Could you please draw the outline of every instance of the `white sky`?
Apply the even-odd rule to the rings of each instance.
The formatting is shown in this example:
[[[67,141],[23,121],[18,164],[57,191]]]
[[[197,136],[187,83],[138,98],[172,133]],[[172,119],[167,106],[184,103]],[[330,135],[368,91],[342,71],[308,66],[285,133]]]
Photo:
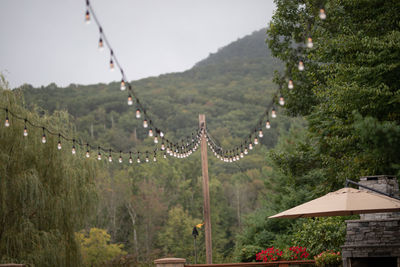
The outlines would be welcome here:
[[[268,25],[275,7],[272,0],[90,0],[92,5],[129,80],[133,80],[165,73],[183,71],[191,68],[194,64],[227,44]],[[99,35],[98,29],[93,22],[87,26],[84,22],[85,0],[0,0],[0,71],[10,83],[11,89],[26,83],[36,86],[47,85],[53,82],[61,86],[66,86],[72,83],[82,84],[103,83],[120,80],[119,71],[110,72],[108,68],[109,54],[107,50],[99,53],[97,46]]]

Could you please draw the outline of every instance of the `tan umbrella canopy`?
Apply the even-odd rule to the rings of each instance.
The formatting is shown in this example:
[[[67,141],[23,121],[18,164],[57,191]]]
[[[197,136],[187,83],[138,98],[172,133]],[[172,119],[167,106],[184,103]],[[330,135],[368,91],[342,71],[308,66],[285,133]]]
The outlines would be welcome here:
[[[323,196],[275,215],[268,217],[271,218],[290,218],[311,217],[334,216],[343,216],[357,214],[400,211],[400,200],[395,199],[390,197],[374,193],[347,187],[337,191],[329,193]]]

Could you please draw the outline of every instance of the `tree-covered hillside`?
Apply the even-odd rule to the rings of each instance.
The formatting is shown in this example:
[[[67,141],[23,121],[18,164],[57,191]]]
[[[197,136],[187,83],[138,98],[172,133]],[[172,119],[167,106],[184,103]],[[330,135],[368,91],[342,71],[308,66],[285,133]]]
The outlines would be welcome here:
[[[221,49],[185,72],[162,75],[131,82],[132,87],[158,126],[164,129],[169,139],[179,141],[198,127],[198,115],[205,112],[209,131],[219,144],[228,149],[237,146],[259,127],[263,128],[264,136],[249,156],[238,162],[229,164],[222,162],[209,153],[210,192],[211,196],[214,262],[232,261],[236,234],[242,227],[243,217],[261,206],[266,192],[265,183],[272,171],[266,156],[267,150],[275,146],[279,135],[286,133],[293,124],[302,127],[301,119],[289,119],[283,115],[284,110],[277,107],[278,118],[271,120],[271,130],[257,123],[276,94],[278,88],[272,81],[275,70],[281,71],[282,64],[272,57],[265,42],[266,36],[264,29],[255,32]],[[99,198],[98,208],[86,228],[95,227],[107,229],[113,242],[122,243],[127,251],[139,262],[151,262],[154,258],[167,256],[184,257],[193,263],[193,252],[191,231],[194,225],[202,222],[202,198],[200,153],[196,153],[188,159],[159,159],[157,163],[125,165],[111,164],[100,164],[96,180]],[[84,85],[71,85],[62,89],[53,84],[46,87],[36,88],[26,85],[22,87],[26,107],[50,113],[60,110],[69,111],[76,126],[76,139],[95,145],[110,146],[115,151],[136,149],[151,151],[155,148],[151,138],[147,138],[148,129],[143,129],[142,121],[135,118],[136,107],[126,105],[126,92],[119,91],[119,81],[108,84]],[[199,262],[204,260],[204,237],[200,232],[199,243]]]

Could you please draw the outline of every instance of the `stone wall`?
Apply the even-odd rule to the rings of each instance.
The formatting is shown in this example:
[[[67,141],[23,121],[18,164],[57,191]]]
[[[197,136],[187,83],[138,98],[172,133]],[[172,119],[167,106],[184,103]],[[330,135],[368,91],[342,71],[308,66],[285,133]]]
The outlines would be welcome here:
[[[375,176],[365,176],[360,178],[359,184],[369,187],[387,194],[397,197],[399,197],[399,187],[398,182],[396,176],[382,175]],[[400,218],[400,212],[388,212],[384,213],[361,214],[360,219],[364,220],[383,219],[396,218]],[[370,190],[360,187],[360,190],[368,191]]]

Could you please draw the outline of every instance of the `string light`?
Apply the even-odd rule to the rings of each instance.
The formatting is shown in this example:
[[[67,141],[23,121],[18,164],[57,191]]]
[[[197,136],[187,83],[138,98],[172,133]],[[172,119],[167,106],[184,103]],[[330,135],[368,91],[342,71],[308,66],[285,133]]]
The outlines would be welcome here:
[[[256,146],[259,142],[257,137],[255,137],[254,139],[254,143]]]
[[[324,8],[321,8],[319,11],[319,17],[321,20],[325,20],[326,18],[326,14]]]
[[[133,162],[132,155],[131,157],[132,153],[133,152],[129,151],[129,161],[128,159],[129,164],[132,164]]]
[[[156,162],[157,160],[156,156],[156,152],[154,152],[153,161]]]
[[[115,68],[113,58],[113,50],[111,50],[110,53],[111,54],[110,57],[110,65],[109,63],[110,67],[110,71],[114,71]]]
[[[122,155],[122,151],[120,151],[119,162],[120,163],[124,162],[123,161]]]
[[[28,132],[26,124],[27,120],[28,119],[24,119],[24,125],[23,136],[26,137],[28,136]]]
[[[269,120],[267,120],[266,123],[266,128],[269,129],[271,128],[271,125]]]
[[[146,150],[146,154],[145,161],[147,164],[149,161],[148,153]]]
[[[307,47],[311,49],[312,47],[313,49],[313,42],[311,37],[308,37],[307,40]]]
[[[98,47],[99,51],[103,51],[104,49],[104,45],[102,37],[103,32],[101,27],[99,27],[100,36],[99,38]]]
[[[140,156],[139,157],[140,153],[141,152],[138,152],[137,161],[137,163],[141,163]]]
[[[85,15],[85,20],[86,24],[90,24],[91,20],[90,18],[90,14],[89,10],[86,10]]]
[[[5,124],[4,122],[5,127],[9,127],[10,125],[8,114],[8,109],[6,109],[6,113]]]
[[[73,139],[73,143],[72,150],[71,151],[74,156],[76,153],[75,143],[75,139]]]
[[[263,136],[263,132],[261,128],[260,128],[258,132],[258,135],[261,139]]]
[[[282,107],[285,103],[283,96],[280,96],[279,101],[279,103]]]
[[[61,134],[59,134],[58,144],[57,145],[57,149],[60,150],[62,149],[61,138]]]
[[[294,87],[293,81],[291,78],[288,83],[288,89],[293,89]]]
[[[141,113],[139,109],[137,109],[136,112],[136,117],[138,120],[141,116]]]
[[[97,159],[100,161],[102,159],[100,149],[100,147],[98,147],[98,152]]]
[[[148,124],[147,119],[144,119],[143,123],[143,127],[146,128],[148,127]]]
[[[153,136],[153,132],[151,128],[149,130],[148,136],[151,137]]]
[[[112,153],[111,149],[109,149],[109,153],[108,160],[111,164],[112,161],[112,157],[111,153]]]
[[[90,152],[89,145],[87,142],[86,147],[87,147],[86,154],[86,158],[89,158],[90,156]]]
[[[163,157],[165,160],[167,157],[167,155],[165,151]]]
[[[128,98],[127,102],[129,106],[130,104],[130,106],[133,105],[133,100],[131,95],[129,93]]]
[[[43,132],[42,139],[41,139],[43,144],[45,144],[47,142],[45,133],[45,129],[46,128],[42,127]]]
[[[298,70],[300,71],[304,71],[304,63],[301,59],[298,64]]]
[[[154,138],[154,143],[157,144],[158,142],[158,137],[156,135]]]
[[[120,90],[122,91],[126,90],[126,85],[124,79],[122,79],[121,82],[120,86]]]
[[[272,118],[276,118],[277,116],[277,114],[275,108],[272,108],[271,112],[271,116]]]
[[[164,140],[161,145],[161,150],[163,150],[164,152],[165,148]]]

